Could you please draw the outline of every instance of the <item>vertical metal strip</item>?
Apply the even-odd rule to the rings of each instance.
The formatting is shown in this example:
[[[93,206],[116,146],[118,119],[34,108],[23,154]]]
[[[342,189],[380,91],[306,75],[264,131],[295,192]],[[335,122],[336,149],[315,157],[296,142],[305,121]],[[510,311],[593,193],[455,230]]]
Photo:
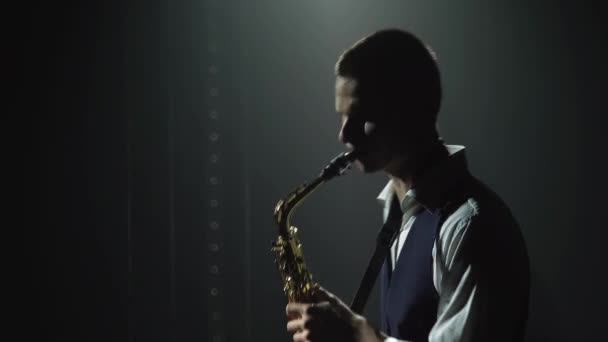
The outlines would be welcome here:
[[[244,304],[245,340],[249,340],[252,335],[252,325],[251,282],[251,235],[252,231],[251,222],[252,221],[251,212],[250,164],[247,141],[249,141],[249,134],[248,127],[251,127],[248,121],[250,117],[249,112],[249,102],[248,93],[245,88],[245,84],[251,84],[245,80],[245,82],[239,82],[239,91],[241,124],[239,138],[239,148],[241,152],[242,171],[242,181],[244,192],[244,249],[243,262],[245,303]],[[247,9],[248,1],[239,3],[235,9],[240,25],[244,22]],[[240,44],[240,48],[237,52],[241,60],[245,61],[249,60],[247,54],[248,48]],[[239,69],[239,75],[248,75],[249,73],[244,70],[248,66],[238,63]],[[240,38],[246,33],[241,25],[238,30]]]
[[[210,200],[210,222],[216,223],[215,228],[208,232],[208,261],[206,270],[208,282],[207,291],[209,298],[208,304],[209,340],[213,342],[224,342],[226,337],[223,327],[224,321],[228,316],[224,310],[223,299],[225,288],[222,287],[222,274],[228,273],[224,270],[226,266],[222,261],[223,246],[222,232],[225,222],[223,222],[225,200],[221,191],[219,178],[222,168],[218,160],[214,166],[208,164],[205,182],[208,189],[207,193],[212,194]],[[207,82],[204,90],[207,100],[205,104],[206,114],[209,130],[210,155],[214,155],[224,157],[228,155],[220,146],[225,137],[218,122],[224,109],[221,102],[218,98],[222,89],[216,71],[222,68],[220,53],[221,48],[218,31],[218,22],[216,18],[220,18],[221,2],[213,0],[207,0],[205,4],[205,23],[209,57],[204,67]]]
[[[167,122],[168,156],[168,173],[169,237],[169,304],[170,326],[170,336],[172,341],[175,341],[176,325],[176,277],[175,264],[176,260],[175,215],[175,183],[174,178],[175,174],[174,170],[175,162],[174,151],[175,147],[174,138],[175,127],[174,116],[175,103],[173,90],[174,84],[171,70],[174,64],[171,54],[173,50],[171,44],[173,34],[171,17],[173,13],[170,6],[171,0],[166,0],[167,20],[166,26],[167,70],[167,91],[168,95]]]
[[[241,146],[243,158],[243,175],[244,197],[244,244],[244,261],[243,265],[244,269],[245,287],[244,291],[245,295],[245,315],[244,319],[245,323],[246,338],[249,339],[251,336],[251,322],[252,318],[251,313],[251,253],[251,201],[249,177],[249,161],[248,154],[246,150],[246,144],[242,141]],[[247,117],[246,105],[247,101],[243,101],[243,104],[241,114]],[[240,96],[244,96],[243,92]]]
[[[127,102],[126,96],[123,100],[123,104],[125,111],[125,125],[124,138],[125,140],[127,175],[126,173],[126,199],[127,221],[127,291],[127,340],[131,342],[135,341],[132,329],[133,313],[133,254],[132,233],[133,229],[132,224],[132,200],[133,196],[132,191],[132,179],[133,175],[132,166],[132,144],[131,139],[132,121],[132,113]],[[128,53],[129,35],[125,34],[125,38],[123,42],[123,70],[128,70]],[[123,27],[126,33],[130,29],[129,22],[129,13],[130,9],[129,3],[125,3],[124,16],[122,20]],[[123,77],[123,94],[128,94],[128,82],[127,77]]]

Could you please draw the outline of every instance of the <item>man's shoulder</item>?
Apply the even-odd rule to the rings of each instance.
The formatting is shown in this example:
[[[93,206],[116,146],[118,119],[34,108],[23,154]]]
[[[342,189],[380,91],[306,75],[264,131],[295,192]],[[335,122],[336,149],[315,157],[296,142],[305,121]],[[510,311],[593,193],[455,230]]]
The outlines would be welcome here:
[[[471,181],[467,183],[464,195],[451,211],[447,213],[441,230],[447,235],[459,234],[460,230],[467,229],[471,226],[481,226],[484,231],[493,235],[511,233],[519,234],[519,226],[509,207],[506,203],[499,195],[483,182],[475,178],[471,178]]]
[[[525,244],[519,224],[506,203],[495,191],[481,181],[475,179],[469,187],[464,200],[446,219],[441,229],[445,238],[462,235],[474,245],[481,246],[480,251],[485,255],[496,253],[510,254],[515,253],[525,253]]]
[[[517,224],[511,210],[504,200],[493,190],[483,182],[476,178],[472,177],[467,183],[465,191],[464,201],[454,212],[457,216],[473,218],[477,221],[483,221],[489,223],[502,223]]]

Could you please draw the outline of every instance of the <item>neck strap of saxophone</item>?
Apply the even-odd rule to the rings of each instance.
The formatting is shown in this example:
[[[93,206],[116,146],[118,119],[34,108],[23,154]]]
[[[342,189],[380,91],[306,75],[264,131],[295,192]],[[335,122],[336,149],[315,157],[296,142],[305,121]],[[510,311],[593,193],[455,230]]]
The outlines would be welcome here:
[[[391,207],[388,214],[388,217],[378,234],[376,246],[365,273],[362,279],[359,287],[351,304],[351,309],[356,313],[361,314],[363,311],[385,259],[388,254],[391,245],[395,239],[401,225],[402,215],[401,209],[397,198],[393,198],[391,202]]]

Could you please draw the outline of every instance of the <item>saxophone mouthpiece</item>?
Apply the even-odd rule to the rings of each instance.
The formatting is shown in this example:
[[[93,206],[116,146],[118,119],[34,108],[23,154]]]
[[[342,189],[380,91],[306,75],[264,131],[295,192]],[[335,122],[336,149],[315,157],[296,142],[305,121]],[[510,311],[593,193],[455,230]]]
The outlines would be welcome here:
[[[352,163],[356,158],[357,156],[355,151],[349,151],[347,152],[343,152],[333,159],[331,161],[322,171],[320,176],[326,181],[337,176],[343,175],[350,167]]]
[[[351,163],[355,161],[359,155],[358,150],[352,150],[344,153],[344,156],[349,163]]]

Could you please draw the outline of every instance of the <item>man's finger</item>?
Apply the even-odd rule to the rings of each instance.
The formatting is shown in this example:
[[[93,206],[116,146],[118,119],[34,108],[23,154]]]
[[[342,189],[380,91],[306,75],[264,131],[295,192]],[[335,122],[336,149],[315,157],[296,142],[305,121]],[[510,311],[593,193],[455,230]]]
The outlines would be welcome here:
[[[304,325],[305,323],[303,319],[296,319],[289,321],[287,324],[287,330],[289,333],[293,333],[304,330]]]
[[[336,304],[340,302],[340,300],[333,294],[322,287],[318,286],[315,292],[315,296],[318,302],[319,301],[326,301],[331,303],[332,304]]]
[[[288,303],[286,307],[286,315],[289,317],[301,317],[305,314],[309,304],[295,303]]]
[[[325,313],[331,309],[331,304],[327,301],[322,301],[324,302],[320,302],[313,305],[309,305],[305,313],[309,316],[314,316]]]
[[[293,341],[296,342],[307,342],[309,341],[308,338],[309,331],[307,330],[303,330],[293,335]]]
[[[313,307],[309,308],[307,313],[311,315],[317,314],[321,314],[329,310],[332,310],[342,316],[347,317],[352,315],[350,308],[336,296],[322,287],[318,286],[316,293],[315,291],[316,297],[315,299],[319,301],[318,304]]]

